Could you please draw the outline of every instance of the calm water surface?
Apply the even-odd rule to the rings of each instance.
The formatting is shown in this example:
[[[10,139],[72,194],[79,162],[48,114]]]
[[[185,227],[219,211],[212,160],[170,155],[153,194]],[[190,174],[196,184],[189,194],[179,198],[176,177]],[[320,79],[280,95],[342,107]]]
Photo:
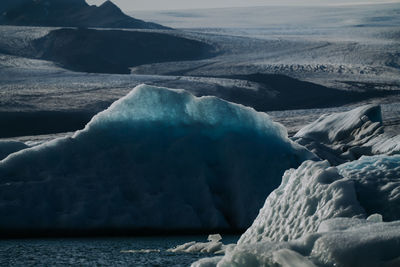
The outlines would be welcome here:
[[[64,266],[68,265],[89,266],[190,266],[191,263],[203,257],[214,256],[209,254],[189,253],[175,253],[167,252],[166,249],[191,241],[197,241],[206,242],[206,236],[185,236],[183,237],[157,237],[135,238],[96,238],[74,239],[43,239],[11,240],[0,240],[0,266]],[[226,243],[232,243],[237,241],[238,236],[227,236],[222,240]],[[153,250],[149,252],[144,252],[144,250]]]

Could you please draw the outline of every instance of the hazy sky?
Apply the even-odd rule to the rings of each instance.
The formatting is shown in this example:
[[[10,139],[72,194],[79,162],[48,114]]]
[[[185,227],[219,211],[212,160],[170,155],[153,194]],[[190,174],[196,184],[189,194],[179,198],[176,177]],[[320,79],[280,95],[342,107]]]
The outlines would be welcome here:
[[[144,10],[153,10],[176,9],[208,8],[223,7],[257,6],[268,5],[284,5],[288,4],[291,5],[296,4],[305,5],[320,5],[355,4],[393,2],[400,2],[400,0],[199,0],[129,0],[111,0],[125,11]],[[95,4],[99,5],[106,0],[85,0],[90,4]]]

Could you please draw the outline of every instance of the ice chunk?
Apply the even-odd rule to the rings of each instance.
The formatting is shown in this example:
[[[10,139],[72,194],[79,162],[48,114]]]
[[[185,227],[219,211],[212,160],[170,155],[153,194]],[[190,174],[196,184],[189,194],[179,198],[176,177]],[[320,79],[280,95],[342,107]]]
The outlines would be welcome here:
[[[374,123],[376,122],[381,123],[382,121],[380,106],[367,105],[369,106],[363,106],[347,112],[336,113],[328,115],[326,114],[322,116],[316,121],[301,129],[295,136],[296,137],[310,138],[311,139],[318,140],[324,143],[331,143],[341,141],[347,139],[355,129],[359,129],[364,124],[370,122]]]
[[[192,264],[191,267],[212,267],[217,266],[218,262],[224,257],[221,256],[215,256],[217,257],[205,258],[201,259]]]
[[[380,106],[366,105],[350,111],[321,116],[318,120],[304,127],[294,136],[294,140],[303,145],[323,159],[328,160],[331,164],[336,165],[349,161],[355,160],[364,155],[387,154],[396,154],[400,153],[400,135],[394,136],[384,133],[384,128],[382,125],[381,111]]]
[[[207,240],[211,242],[220,242],[218,241],[222,240],[222,236],[219,234],[212,234],[208,236]]]
[[[286,171],[282,179],[282,184],[268,196],[264,205],[252,225],[241,237],[238,243],[254,243],[262,241],[285,241],[299,238],[305,234],[317,231],[319,224],[324,220],[336,217],[360,217],[364,216],[364,211],[357,201],[353,182],[343,178],[338,172],[336,168],[330,166],[327,161],[321,162],[306,161],[296,170],[293,169]]]
[[[232,250],[226,250],[225,256],[218,262],[218,266],[310,266],[314,265],[319,266],[397,266],[400,262],[400,208],[398,194],[400,186],[400,155],[379,155],[370,157],[362,157],[358,160],[331,168],[327,162],[318,162],[306,161],[296,170],[288,170],[285,174],[280,187],[270,194],[254,223],[241,237],[236,247]],[[194,266],[203,266],[199,263],[212,264],[205,259],[201,262],[197,262]],[[383,222],[383,220],[396,220],[392,222]]]
[[[196,242],[192,241],[167,250],[167,251],[171,252],[175,252],[198,253],[212,253],[219,254],[224,253],[225,249],[223,243],[221,242],[215,242],[211,241],[207,242]]]
[[[373,214],[369,216],[368,215],[367,221],[370,222],[383,222],[383,218],[381,214],[379,214],[375,213],[377,214]]]
[[[208,253],[223,254],[227,248],[231,247],[233,244],[228,245],[224,245],[220,240],[222,240],[222,238],[220,234],[211,234],[213,235],[209,235],[207,239],[210,242],[196,242],[194,241],[186,243],[182,245],[178,245],[178,246],[174,248],[168,249],[168,251],[173,252],[177,252],[198,253]]]
[[[309,260],[300,254],[292,250],[288,249],[282,249],[276,251],[272,253],[272,260],[280,266],[287,266],[306,267],[315,267],[315,265]]]
[[[268,194],[279,185],[284,171],[297,166],[307,159],[314,157],[311,153],[288,139],[285,128],[270,120],[269,116],[247,107],[230,103],[214,97],[195,97],[185,91],[141,85],[132,90],[128,95],[112,104],[107,110],[96,115],[83,130],[76,132],[72,137],[60,138],[11,155],[0,163],[0,231],[51,229],[154,229],[163,230],[176,229],[243,229],[250,225]]]
[[[125,250],[119,251],[122,253],[158,253],[162,251],[159,249],[140,249],[138,250]]]
[[[346,178],[354,182],[358,200],[366,211],[368,215],[378,213],[382,215],[384,221],[400,220],[400,155],[386,156],[388,155],[376,155],[378,156],[362,157],[358,160],[343,164],[338,166],[339,173]]]
[[[379,212],[385,221],[400,220],[400,155],[389,156],[385,155],[379,155],[370,157],[363,157],[358,160],[334,167],[330,167],[328,162],[318,162],[306,161],[296,170],[289,170],[284,174],[281,185],[268,196],[264,205],[253,224],[242,236],[238,243],[253,243],[266,240],[283,241],[299,238],[306,233],[316,232],[321,221],[337,217],[365,217]],[[379,215],[375,215],[368,220],[379,221]]]
[[[320,238],[316,240],[312,248],[311,257],[316,258],[320,264],[331,265],[335,264],[338,266],[383,266],[388,263],[392,262],[400,257],[400,221],[388,223],[371,223],[364,220],[361,222],[356,223],[344,230],[327,232],[323,234]],[[338,225],[337,228],[342,224],[351,225],[347,221],[352,219],[337,219],[333,222]],[[394,265],[386,265],[389,266],[396,266]]]

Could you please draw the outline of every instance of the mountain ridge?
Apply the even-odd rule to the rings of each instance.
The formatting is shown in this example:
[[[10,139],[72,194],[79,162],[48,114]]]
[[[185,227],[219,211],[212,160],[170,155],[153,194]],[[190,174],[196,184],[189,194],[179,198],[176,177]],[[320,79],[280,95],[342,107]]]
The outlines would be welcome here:
[[[32,26],[70,27],[87,27],[110,28],[124,28],[147,29],[170,29],[166,27],[155,23],[142,21],[129,16],[123,13],[119,7],[115,5],[112,1],[108,0],[100,6],[90,5],[83,0],[23,0],[11,1],[5,0],[0,5],[0,24],[5,25]]]

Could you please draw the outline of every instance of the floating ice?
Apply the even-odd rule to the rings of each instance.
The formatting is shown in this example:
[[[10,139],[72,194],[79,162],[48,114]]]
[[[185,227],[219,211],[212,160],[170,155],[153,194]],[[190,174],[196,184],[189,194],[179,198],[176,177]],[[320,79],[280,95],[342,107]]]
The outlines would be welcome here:
[[[347,112],[336,113],[328,115],[326,114],[322,116],[317,120],[301,129],[294,137],[297,142],[303,145],[323,159],[327,159],[331,164],[336,165],[349,161],[357,159],[363,155],[386,154],[395,154],[400,153],[400,136],[392,136],[384,133],[384,129],[382,125],[382,119],[380,106],[366,105]]]
[[[222,238],[220,234],[211,234],[213,235],[209,235],[207,239],[210,242],[196,242],[194,241],[179,245],[174,248],[168,249],[167,251],[172,252],[176,252],[197,253],[210,253],[221,254],[225,252],[225,250],[235,245],[233,244],[225,245],[221,242]]]
[[[222,236],[219,234],[212,234],[208,236],[207,240],[211,242],[220,242],[218,241],[222,240]]]
[[[125,250],[119,251],[122,253],[158,253],[162,251],[159,249],[139,249],[137,250]]]
[[[251,224],[267,195],[279,185],[284,171],[297,166],[307,159],[314,157],[311,153],[288,139],[285,129],[280,125],[271,121],[268,115],[240,105],[230,103],[214,97],[196,97],[184,91],[141,85],[132,90],[128,95],[112,104],[107,110],[96,115],[83,130],[77,132],[71,137],[57,139],[11,155],[0,163],[0,228],[2,232],[23,230],[58,229],[147,229],[172,230],[187,229],[243,229]]]
[[[212,253],[219,254],[224,252],[224,246],[222,242],[211,242],[213,241],[207,242],[198,242],[192,241],[178,246],[174,248],[168,249],[169,252],[174,252],[174,253],[178,252],[195,253]]]

